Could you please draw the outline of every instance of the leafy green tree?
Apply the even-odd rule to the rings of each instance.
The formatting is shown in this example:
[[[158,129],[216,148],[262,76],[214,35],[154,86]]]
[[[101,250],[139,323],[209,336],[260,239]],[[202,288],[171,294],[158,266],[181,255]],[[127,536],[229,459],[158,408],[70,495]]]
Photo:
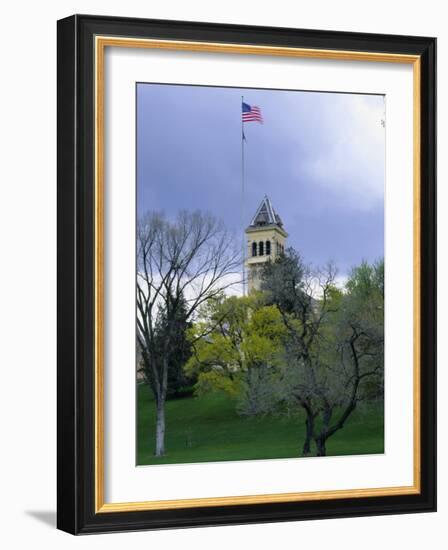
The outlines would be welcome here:
[[[190,332],[190,337],[194,344],[194,352],[186,366],[186,372],[190,375],[196,375],[198,380],[196,387],[197,393],[220,390],[237,399],[237,407],[240,414],[251,415],[268,412],[277,400],[275,389],[277,385],[277,368],[280,358],[281,341],[285,334],[285,330],[276,306],[264,306],[260,295],[252,295],[244,297],[222,297],[208,302],[201,312],[201,322],[195,325]]]
[[[360,388],[359,400],[383,399],[384,390],[384,261],[380,260],[371,264],[363,262],[352,270],[346,285],[344,307],[341,312],[341,323],[349,327],[352,332],[357,332],[359,341],[358,348],[362,344],[363,361],[371,367],[374,371],[371,376],[364,376],[364,381]]]

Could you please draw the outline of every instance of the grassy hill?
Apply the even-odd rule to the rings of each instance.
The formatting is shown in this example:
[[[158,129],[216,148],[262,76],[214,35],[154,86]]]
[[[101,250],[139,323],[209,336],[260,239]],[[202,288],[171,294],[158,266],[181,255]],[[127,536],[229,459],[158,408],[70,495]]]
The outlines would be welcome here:
[[[141,383],[138,387],[138,452],[137,461],[138,465],[201,462],[231,460],[288,458],[300,456],[303,443],[304,429],[304,417],[301,413],[288,418],[283,416],[245,417],[238,416],[235,411],[235,404],[226,395],[218,393],[200,397],[191,397],[167,401],[166,406],[167,428],[166,448],[168,453],[162,458],[154,458],[155,420],[154,404],[149,388]],[[384,452],[383,433],[383,405],[368,405],[354,412],[343,429],[327,441],[327,455],[371,454]]]

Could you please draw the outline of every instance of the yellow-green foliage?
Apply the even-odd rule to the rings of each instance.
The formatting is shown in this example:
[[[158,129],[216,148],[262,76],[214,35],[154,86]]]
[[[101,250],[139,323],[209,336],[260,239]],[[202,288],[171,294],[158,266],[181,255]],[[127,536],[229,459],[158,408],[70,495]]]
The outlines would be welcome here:
[[[212,391],[220,390],[235,398],[238,395],[240,387],[240,382],[239,377],[234,377],[230,378],[225,372],[218,370],[211,370],[209,371],[201,372],[198,377],[198,381],[195,388],[196,395],[202,395]]]
[[[285,333],[285,329],[279,312],[276,306],[264,306],[259,293],[245,297],[224,297],[208,302],[201,311],[201,319],[190,329],[189,336],[194,348],[194,353],[185,367],[187,374],[195,374],[199,377],[196,388],[197,394],[215,390],[221,390],[234,396],[238,394],[244,374],[250,369],[262,365],[276,365]]]

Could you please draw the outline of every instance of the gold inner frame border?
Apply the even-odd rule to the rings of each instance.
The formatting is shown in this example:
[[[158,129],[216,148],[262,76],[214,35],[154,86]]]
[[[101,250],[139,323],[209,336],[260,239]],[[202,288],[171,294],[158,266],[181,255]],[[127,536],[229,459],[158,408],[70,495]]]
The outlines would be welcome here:
[[[421,179],[420,175],[421,157],[420,129],[421,123],[421,56],[414,55],[301,48],[203,42],[96,36],[94,44],[95,76],[95,207],[95,278],[95,320],[94,389],[95,407],[95,458],[94,462],[95,492],[95,513],[121,512],[269,503],[301,502],[308,501],[421,494],[421,433],[420,414],[421,400],[420,377],[421,371],[420,342],[421,288],[421,218],[420,213],[421,191]],[[413,485],[392,487],[270,494],[132,502],[108,503],[104,501],[104,262],[104,59],[106,47],[114,47],[243,54],[337,60],[401,63],[413,64],[413,299],[414,303],[413,340]]]

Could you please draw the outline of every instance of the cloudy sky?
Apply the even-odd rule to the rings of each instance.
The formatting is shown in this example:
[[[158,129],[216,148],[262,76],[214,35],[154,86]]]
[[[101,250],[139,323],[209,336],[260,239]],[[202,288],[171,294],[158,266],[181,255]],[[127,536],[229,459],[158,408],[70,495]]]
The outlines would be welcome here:
[[[137,84],[137,206],[139,215],[149,210],[164,211],[168,217],[174,217],[179,209],[199,209],[210,212],[222,219],[239,239],[242,231],[241,142],[241,95],[248,104],[260,106],[265,124],[245,123],[245,160],[246,164],[245,225],[249,223],[264,195],[268,195],[289,234],[288,243],[300,251],[307,261],[319,266],[329,260],[335,261],[343,278],[353,266],[364,260],[373,261],[383,256],[384,213],[385,130],[382,122],[385,118],[384,96],[291,91],[142,84]]]

